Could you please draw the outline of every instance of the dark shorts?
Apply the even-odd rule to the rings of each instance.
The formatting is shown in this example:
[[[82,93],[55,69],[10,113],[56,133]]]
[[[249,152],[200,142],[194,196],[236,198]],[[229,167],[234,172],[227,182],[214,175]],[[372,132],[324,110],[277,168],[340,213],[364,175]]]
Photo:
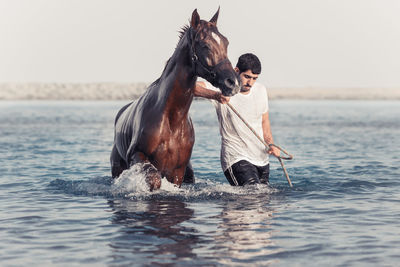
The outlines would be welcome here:
[[[269,164],[262,166],[257,166],[245,160],[242,160],[234,164],[224,172],[227,179],[231,185],[235,186],[239,185],[240,186],[251,184],[256,184],[260,183],[264,184],[268,184],[269,178]]]

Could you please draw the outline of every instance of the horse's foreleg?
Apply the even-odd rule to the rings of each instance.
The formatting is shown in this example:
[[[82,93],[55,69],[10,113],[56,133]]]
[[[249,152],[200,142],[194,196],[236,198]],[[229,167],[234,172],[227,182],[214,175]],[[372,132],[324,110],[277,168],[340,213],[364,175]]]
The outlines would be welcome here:
[[[146,174],[146,181],[150,188],[150,191],[156,190],[160,188],[161,186],[161,175],[159,171],[149,162],[148,162],[144,164],[143,168]]]
[[[195,183],[195,180],[193,168],[191,162],[189,161],[188,165],[186,166],[185,175],[184,173],[183,183],[191,184]]]
[[[111,168],[112,178],[117,178],[127,167],[125,160],[121,157],[115,145],[113,145],[113,146],[110,158]]]
[[[135,152],[131,158],[130,165],[131,166],[137,163],[143,163],[143,170],[145,173],[146,181],[149,186],[150,190],[151,191],[159,189],[161,186],[161,175],[159,171],[155,168],[153,164],[151,164],[147,157],[142,153],[140,152]]]

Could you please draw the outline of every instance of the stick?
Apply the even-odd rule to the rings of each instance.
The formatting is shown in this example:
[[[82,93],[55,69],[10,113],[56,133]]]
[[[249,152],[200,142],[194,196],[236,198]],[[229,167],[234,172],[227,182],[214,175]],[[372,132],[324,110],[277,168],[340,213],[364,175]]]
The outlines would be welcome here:
[[[264,139],[261,138],[257,133],[244,119],[230,103],[226,103],[228,106],[243,122],[253,133],[257,138],[260,141],[269,149],[270,146],[273,146],[277,148],[289,157],[280,157],[282,156],[277,157],[280,163],[287,180],[290,187],[293,187],[287,171],[283,163],[282,159],[285,159],[289,160],[293,159],[293,156],[278,146],[274,144],[267,144]]]
[[[290,179],[287,171],[285,167],[281,158],[279,157],[277,157],[280,163],[286,177],[288,183],[290,187],[293,187],[292,183]]]

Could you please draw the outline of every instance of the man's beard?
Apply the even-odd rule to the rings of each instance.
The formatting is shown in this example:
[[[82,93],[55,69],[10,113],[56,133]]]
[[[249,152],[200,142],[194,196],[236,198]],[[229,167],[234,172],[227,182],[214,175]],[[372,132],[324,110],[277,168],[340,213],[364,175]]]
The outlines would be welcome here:
[[[242,92],[246,92],[250,91],[251,87],[252,86],[245,86],[243,85],[240,90]]]

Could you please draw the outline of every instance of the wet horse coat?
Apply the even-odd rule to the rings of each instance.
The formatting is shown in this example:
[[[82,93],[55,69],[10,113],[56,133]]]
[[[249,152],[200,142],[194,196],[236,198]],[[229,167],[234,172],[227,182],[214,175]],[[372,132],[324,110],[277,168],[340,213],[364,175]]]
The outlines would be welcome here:
[[[146,173],[146,178],[151,190],[159,188],[161,184],[161,177],[166,177],[168,181],[180,186],[183,181],[185,173],[188,178],[194,174],[187,168],[195,139],[193,126],[188,113],[194,96],[193,90],[198,76],[203,77],[221,90],[224,95],[229,96],[238,92],[240,87],[238,79],[227,57],[227,49],[228,41],[223,35],[219,33],[216,26],[219,10],[209,22],[201,20],[196,9],[192,15],[190,27],[186,27],[182,33],[177,47],[173,55],[168,61],[160,78],[151,85],[142,96],[135,101],[125,106],[118,112],[115,122],[115,132],[114,143],[110,159],[113,177],[118,177],[124,170],[137,163],[144,163],[143,169]]]

